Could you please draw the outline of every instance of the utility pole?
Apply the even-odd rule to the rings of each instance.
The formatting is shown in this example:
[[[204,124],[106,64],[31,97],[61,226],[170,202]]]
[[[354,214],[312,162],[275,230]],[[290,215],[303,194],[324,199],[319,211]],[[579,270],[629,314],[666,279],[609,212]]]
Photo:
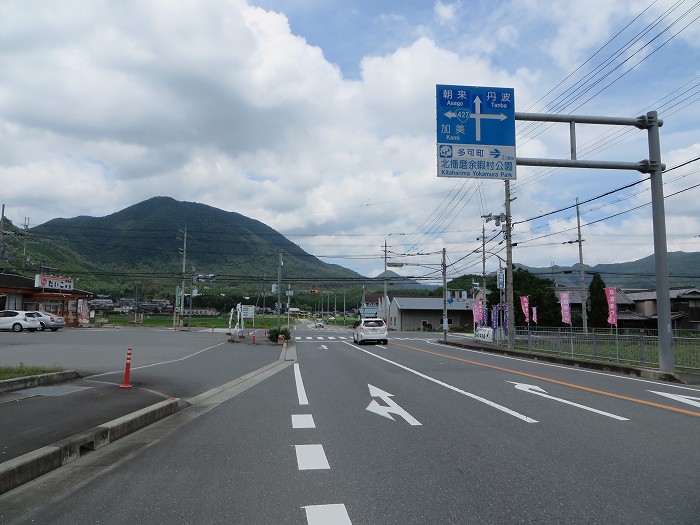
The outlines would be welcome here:
[[[579,261],[579,279],[581,291],[582,311],[582,316],[583,332],[588,334],[587,319],[587,291],[585,285],[585,280],[583,262],[583,257],[582,244],[583,240],[581,237],[581,226],[579,206],[579,200],[577,196],[576,203],[577,221],[578,233]]]
[[[486,255],[485,246],[485,222],[482,221],[482,238],[481,236],[482,242],[482,286],[485,290],[486,286],[485,281],[485,276],[486,272],[485,267],[486,260],[485,253]]]
[[[446,344],[447,341],[447,332],[448,328],[447,311],[447,291],[446,252],[446,248],[442,248],[442,262],[443,286],[443,339]]]
[[[25,217],[25,221],[23,226],[24,232],[23,254],[22,265],[22,274],[24,275],[25,268],[27,257],[27,242],[29,223],[29,217]]]
[[[280,249],[279,254],[278,270],[277,293],[277,329],[280,330],[281,328],[281,275],[283,263],[282,255],[282,251]]]
[[[382,311],[382,316],[385,322],[388,326],[388,307],[387,303],[388,299],[387,288],[387,242],[385,237],[384,250],[384,263],[383,286]]]
[[[180,293],[180,308],[179,312],[175,307],[174,322],[175,329],[178,329],[181,321],[184,316],[184,308],[185,286],[186,259],[187,245],[187,227],[185,226],[183,233],[183,245],[182,252],[183,256],[182,265],[181,286]]]
[[[506,262],[506,294],[508,325],[508,350],[513,352],[515,344],[515,320],[513,300],[513,287],[512,234],[511,200],[510,193],[510,181],[505,179],[505,203],[506,229],[505,233],[506,237],[506,249],[507,253]]]

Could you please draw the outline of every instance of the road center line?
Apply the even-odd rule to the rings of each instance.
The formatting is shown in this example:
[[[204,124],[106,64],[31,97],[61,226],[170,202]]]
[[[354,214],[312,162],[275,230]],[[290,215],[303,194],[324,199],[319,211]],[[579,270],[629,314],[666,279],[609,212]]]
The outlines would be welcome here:
[[[554,379],[544,377],[528,373],[466,359],[397,343],[393,346],[399,346],[420,352],[433,355],[444,358],[454,360],[501,371],[531,378],[594,393],[653,407],[681,413],[693,416],[700,417],[700,412],[683,409],[622,395],[596,389]]]
[[[294,371],[296,387],[298,399],[300,405],[308,405],[308,399],[304,387],[298,362],[294,364]]]
[[[515,411],[472,393],[465,391],[446,383],[405,366],[353,345],[347,344],[369,355],[384,361],[414,374],[437,384],[485,404],[528,423],[537,423],[538,421],[528,417]]]

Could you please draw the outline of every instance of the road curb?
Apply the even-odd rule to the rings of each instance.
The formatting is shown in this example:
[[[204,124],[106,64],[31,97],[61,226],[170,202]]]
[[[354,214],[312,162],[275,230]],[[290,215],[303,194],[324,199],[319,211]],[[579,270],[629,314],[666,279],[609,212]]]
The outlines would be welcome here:
[[[79,373],[73,369],[67,371],[55,372],[37,375],[8,379],[4,380],[0,380],[0,392],[6,392],[19,389],[28,388],[45,385],[51,385],[79,378]]]
[[[127,435],[181,410],[190,404],[180,398],[172,398],[131,413],[59,441],[53,444],[28,453],[0,464],[0,494],[4,494],[17,487],[81,457],[82,454],[98,449]]]

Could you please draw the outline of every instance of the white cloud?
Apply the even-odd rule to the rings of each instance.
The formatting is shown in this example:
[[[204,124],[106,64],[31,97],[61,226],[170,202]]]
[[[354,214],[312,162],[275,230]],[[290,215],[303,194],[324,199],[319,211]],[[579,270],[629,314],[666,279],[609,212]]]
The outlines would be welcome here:
[[[502,210],[503,184],[492,181],[479,182],[437,179],[435,164],[435,84],[514,86],[518,112],[527,109],[566,73],[573,61],[589,53],[610,35],[613,26],[638,8],[634,2],[579,4],[516,0],[495,6],[490,2],[434,4],[427,20],[407,10],[367,15],[368,26],[386,28],[386,39],[372,52],[359,58],[359,78],[350,80],[324,57],[323,46],[311,46],[303,35],[293,35],[287,16],[252,6],[242,0],[200,2],[76,0],[56,4],[35,0],[0,5],[0,171],[9,217],[30,217],[33,225],[58,216],[106,215],[156,195],[201,202],[260,220],[284,233],[304,233],[302,240],[291,239],[320,254],[377,255],[386,235],[400,251],[415,246],[464,254],[478,246],[482,214]],[[521,168],[514,190],[518,197],[513,212],[522,219],[532,216],[531,211],[554,209],[587,191],[589,195],[611,187],[604,177],[539,177],[538,170]],[[567,131],[533,135],[517,147],[520,156],[560,156],[568,151]],[[698,155],[697,136],[694,129],[674,129],[674,150],[663,158],[668,165]],[[680,196],[669,213],[687,230],[698,217],[691,200]],[[378,261],[339,260],[334,261],[370,274],[383,270]],[[51,188],[52,198],[38,203],[29,180]],[[575,262],[564,249],[531,256],[540,260],[556,256]],[[581,140],[595,140],[597,131],[579,130]],[[632,159],[646,156],[632,147]],[[408,43],[394,45],[400,35]],[[668,190],[687,183],[678,180]]]

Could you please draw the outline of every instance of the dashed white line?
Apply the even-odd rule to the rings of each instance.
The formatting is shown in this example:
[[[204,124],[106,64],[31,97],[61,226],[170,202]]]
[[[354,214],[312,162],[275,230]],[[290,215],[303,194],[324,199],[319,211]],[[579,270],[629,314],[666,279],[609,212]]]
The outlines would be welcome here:
[[[295,445],[298,468],[300,470],[308,470],[331,469],[327,459],[322,444],[308,444],[306,445]]]
[[[329,504],[325,505],[314,505],[303,507],[306,511],[307,523],[309,525],[352,525],[348,514],[345,505],[341,504]]]
[[[316,428],[314,420],[312,414],[294,414],[291,416],[292,420],[292,425],[294,429],[312,428]]]
[[[308,405],[308,399],[304,387],[299,366],[299,363],[294,363],[294,371],[296,387],[298,399],[300,405]]]

